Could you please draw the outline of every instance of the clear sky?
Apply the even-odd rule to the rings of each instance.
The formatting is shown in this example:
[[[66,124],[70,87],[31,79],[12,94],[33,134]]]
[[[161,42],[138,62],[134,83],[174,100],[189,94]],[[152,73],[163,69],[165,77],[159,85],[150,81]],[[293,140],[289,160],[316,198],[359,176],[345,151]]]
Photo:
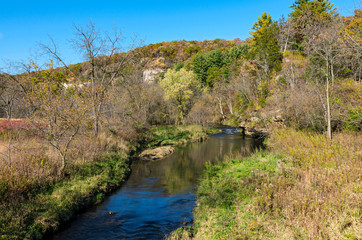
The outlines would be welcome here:
[[[89,0],[36,1],[0,0],[0,68],[4,67],[6,61],[17,61],[27,59],[30,55],[35,53],[39,42],[47,43],[48,35],[52,36],[59,45],[62,52],[69,64],[83,61],[70,46],[69,41],[73,36],[72,24],[83,25],[92,20],[99,29],[111,31],[114,26],[121,27],[125,36],[131,36],[134,32],[145,44],[175,40],[199,40],[220,38],[227,39],[239,38],[244,39],[248,37],[251,26],[264,11],[270,13],[275,20],[279,19],[282,15],[287,16],[294,0],[281,0],[277,1],[263,0],[182,0],[173,1],[159,0],[154,1],[138,0],[99,0],[95,1]],[[343,15],[353,15],[353,9],[360,5],[360,0],[331,0]]]

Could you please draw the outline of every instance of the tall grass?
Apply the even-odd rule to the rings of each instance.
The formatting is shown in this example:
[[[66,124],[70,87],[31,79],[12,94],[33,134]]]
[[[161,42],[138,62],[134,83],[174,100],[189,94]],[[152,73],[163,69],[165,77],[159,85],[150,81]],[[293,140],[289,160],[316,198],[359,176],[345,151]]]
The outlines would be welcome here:
[[[23,128],[24,124],[6,122],[0,130],[0,239],[40,239],[45,235],[58,229],[63,222],[67,221],[78,211],[101,200],[105,194],[119,186],[127,177],[129,170],[127,147],[123,140],[109,133],[102,132],[97,139],[89,136],[85,133],[77,137],[69,150],[66,169],[63,174],[59,174],[60,163],[57,152],[42,138],[32,133],[31,128]]]
[[[234,158],[215,166],[208,166],[198,191],[197,206],[194,213],[195,219],[195,225],[193,229],[187,228],[178,230],[171,235],[170,239],[362,239],[361,209],[362,195],[362,187],[361,183],[362,175],[362,136],[354,133],[336,133],[332,141],[328,141],[325,136],[287,129],[276,132],[267,141],[269,148],[275,153],[258,153],[248,158]]]
[[[283,223],[293,235],[313,239],[341,239],[346,238],[361,239],[362,235],[361,209],[362,195],[362,187],[361,183],[362,175],[362,136],[357,133],[336,133],[332,141],[327,140],[324,135],[305,133],[292,130],[275,132],[268,142],[273,151],[285,154],[287,162],[280,167],[281,173],[275,181],[274,185],[266,190],[273,194],[273,199],[262,198],[265,203],[273,204],[273,208],[278,210],[277,216],[283,219]]]

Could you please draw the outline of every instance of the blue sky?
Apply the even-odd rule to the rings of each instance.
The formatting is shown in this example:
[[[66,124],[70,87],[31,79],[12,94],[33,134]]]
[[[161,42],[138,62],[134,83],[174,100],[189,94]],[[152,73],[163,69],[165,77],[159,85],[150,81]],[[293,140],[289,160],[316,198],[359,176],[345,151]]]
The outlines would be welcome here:
[[[250,28],[260,14],[265,11],[271,14],[275,21],[283,15],[287,16],[294,0],[269,1],[265,0],[227,0],[223,1],[205,0],[194,0],[172,1],[158,0],[154,1],[136,0],[102,0],[94,1],[88,0],[36,1],[1,0],[0,9],[0,68],[5,66],[5,62],[12,61],[26,60],[31,55],[36,53],[38,42],[47,43],[49,34],[55,39],[68,63],[76,63],[84,60],[70,46],[69,41],[73,36],[72,24],[83,25],[92,20],[99,29],[111,31],[114,26],[121,27],[126,37],[130,37],[134,32],[145,44],[175,40],[199,40],[220,38],[227,39],[239,38],[244,39],[248,37]],[[343,15],[352,15],[354,8],[358,6],[359,0],[337,0],[332,1]]]

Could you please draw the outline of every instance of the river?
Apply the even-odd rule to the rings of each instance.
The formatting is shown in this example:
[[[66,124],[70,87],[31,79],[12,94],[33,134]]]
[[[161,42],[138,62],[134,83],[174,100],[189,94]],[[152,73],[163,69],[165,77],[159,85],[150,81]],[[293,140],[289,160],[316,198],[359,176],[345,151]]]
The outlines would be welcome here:
[[[59,232],[53,236],[53,240],[128,239],[163,239],[174,230],[191,222],[193,217],[192,213],[196,199],[196,188],[206,162],[214,163],[224,160],[226,156],[238,154],[244,156],[251,154],[257,146],[253,138],[243,137],[235,133],[237,129],[227,128],[222,132],[211,136],[205,142],[189,144],[178,148],[173,154],[163,159],[151,162],[139,161],[134,161],[132,165],[132,174],[126,183],[116,192],[110,196],[101,204],[79,215]]]

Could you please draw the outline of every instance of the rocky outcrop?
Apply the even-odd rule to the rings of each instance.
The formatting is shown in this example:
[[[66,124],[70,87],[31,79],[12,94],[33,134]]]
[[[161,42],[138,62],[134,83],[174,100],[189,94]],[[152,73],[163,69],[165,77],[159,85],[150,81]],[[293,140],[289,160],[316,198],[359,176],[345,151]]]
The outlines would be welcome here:
[[[139,159],[144,160],[154,160],[161,159],[169,155],[175,151],[175,150],[173,147],[169,146],[164,146],[156,148],[144,150],[139,156]]]
[[[153,69],[148,69],[143,71],[143,81],[146,82],[150,83],[154,82],[155,78],[161,73],[165,71],[160,68],[155,68]]]
[[[248,136],[251,136],[255,138],[263,138],[267,137],[268,133],[268,131],[266,129],[262,128],[258,129],[254,128],[245,128],[244,134]]]

